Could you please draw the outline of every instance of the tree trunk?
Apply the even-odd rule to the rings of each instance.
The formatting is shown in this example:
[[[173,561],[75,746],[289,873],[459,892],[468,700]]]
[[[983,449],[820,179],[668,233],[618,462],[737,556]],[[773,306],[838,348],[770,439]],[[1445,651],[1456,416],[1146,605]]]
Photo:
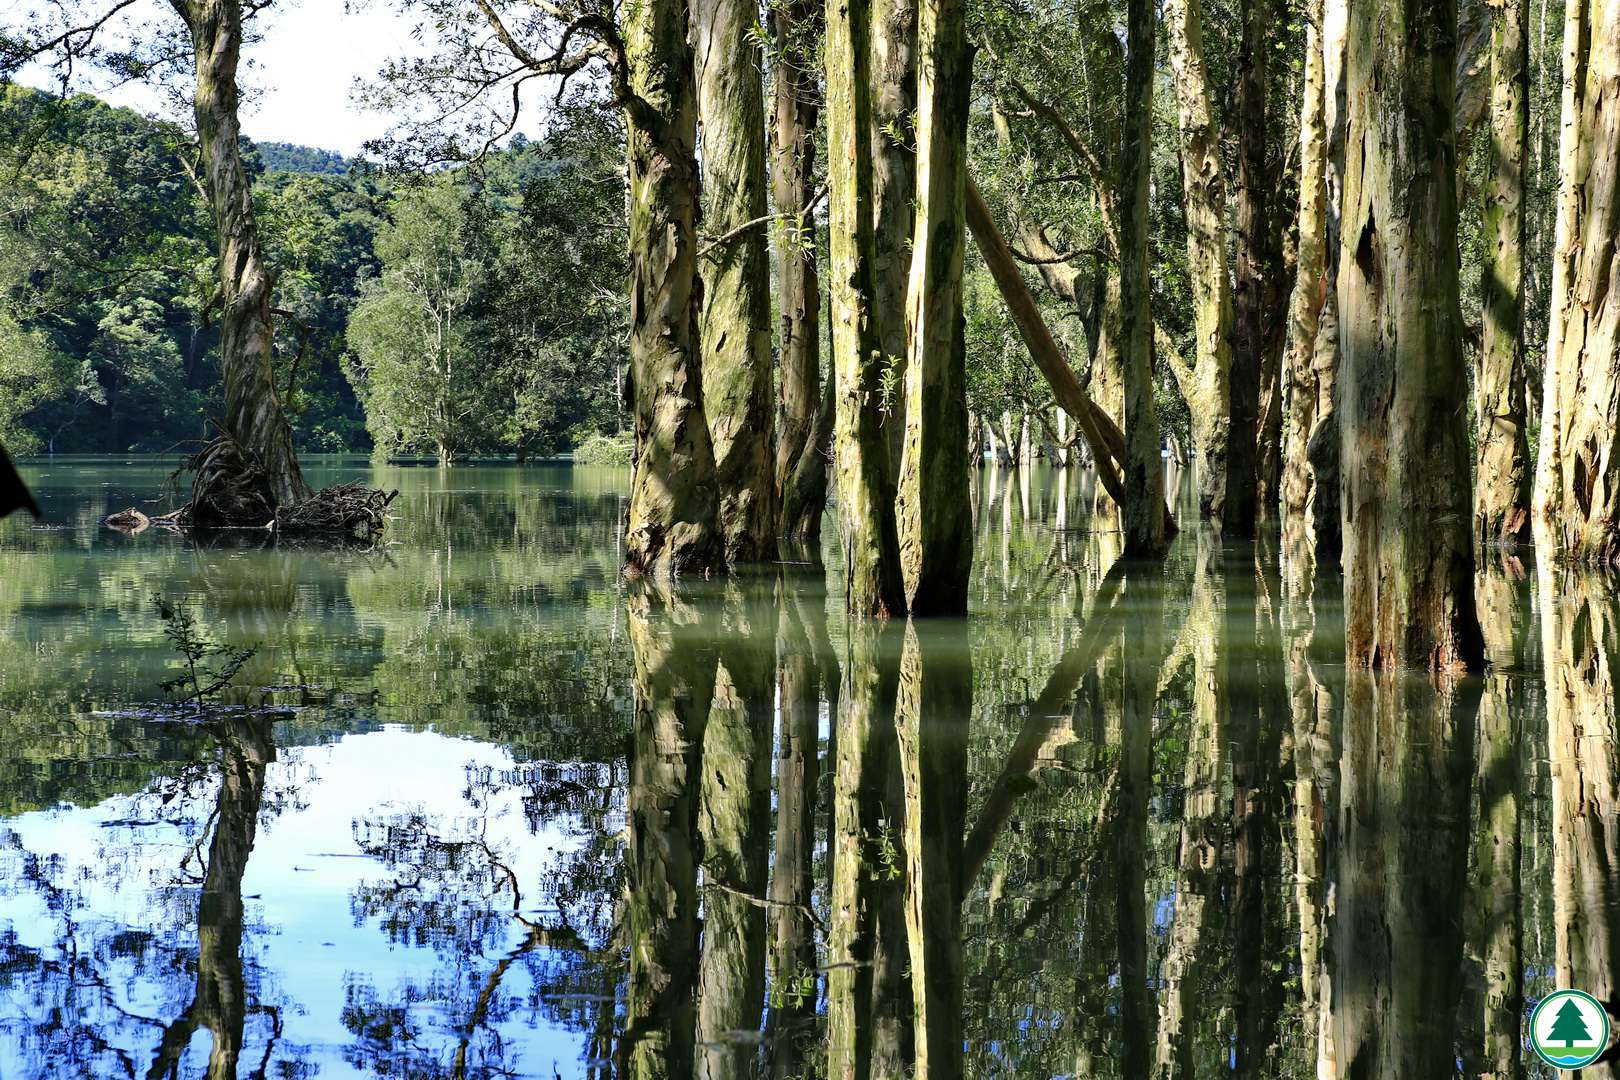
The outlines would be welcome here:
[[[1231,414],[1228,481],[1229,491],[1222,531],[1235,536],[1253,536],[1257,517],[1259,472],[1259,422],[1264,334],[1265,245],[1268,229],[1269,191],[1274,179],[1266,173],[1266,100],[1268,0],[1240,0],[1242,36],[1237,68],[1236,109],[1239,134],[1231,376]]]
[[[631,305],[630,347],[635,420],[635,457],[626,536],[626,563],[633,569],[660,577],[681,572],[705,573],[723,566],[724,552],[718,522],[715,460],[705,412],[697,350],[696,257],[697,172],[694,151],[696,110],[687,0],[650,0],[627,9],[624,30],[632,98],[626,101],[630,217]]]
[[[766,910],[756,900],[766,895],[771,807],[771,743],[775,714],[773,640],[753,624],[751,606],[734,587],[727,598],[712,705],[704,729],[699,834],[704,882],[702,944],[698,1004],[698,1076],[704,1080],[752,1080],[759,1043],[751,1036],[759,1030],[765,988]]]
[[[1565,8],[1564,67],[1557,223],[1535,496],[1538,540],[1574,560],[1613,567],[1620,564],[1620,452],[1615,443],[1620,425],[1620,276],[1614,269],[1620,224],[1620,109],[1614,106],[1620,75],[1620,4],[1611,0],[1572,0]]]
[[[1150,229],[1148,191],[1151,168],[1152,95],[1156,7],[1151,0],[1128,0],[1125,123],[1120,162],[1119,203],[1120,235],[1120,328],[1125,398],[1125,496],[1122,507],[1125,553],[1150,558],[1162,555],[1167,544],[1163,473],[1158,422],[1154,403],[1152,322],[1149,301],[1148,242]]]
[[[882,422],[894,472],[899,473],[905,436],[906,416],[907,300],[911,270],[916,188],[917,86],[918,0],[871,0],[871,114],[869,127],[872,159],[872,213],[874,276],[873,312],[884,367],[890,371],[891,394],[885,401]]]
[[[918,67],[917,180],[913,253],[907,307],[906,424],[897,509],[901,561],[908,610],[917,615],[965,615],[973,542],[968,504],[966,372],[963,302],[963,270],[966,242],[967,131],[972,61],[962,0],[920,0],[917,22],[921,56]]]
[[[876,305],[876,269],[874,259],[870,42],[871,0],[828,3],[825,51],[829,169],[830,289],[833,316],[832,343],[837,392],[835,435],[838,494],[845,558],[846,607],[854,615],[889,615],[904,610],[894,507],[895,489],[892,459],[883,424],[884,366]]]
[[[802,44],[804,37],[815,34],[823,15],[818,0],[795,0],[786,7],[770,8],[777,60],[774,72],[773,194],[776,213],[786,215],[778,234],[780,329],[780,367],[779,398],[782,423],[777,449],[776,478],[780,512],[778,533],[796,543],[819,535],[826,470],[821,469],[821,501],[812,502],[795,494],[793,479],[804,458],[821,452],[811,439],[822,397],[819,343],[820,296],[813,214],[805,211],[814,194],[815,131],[819,109],[819,82]]]
[[[1451,121],[1455,26],[1454,1],[1377,0],[1350,5],[1345,73],[1349,106],[1338,296],[1347,662],[1353,665],[1476,671],[1483,663],[1483,649],[1473,596],[1468,453],[1463,411],[1466,376],[1456,318],[1458,303],[1454,147]]]
[[[220,322],[220,358],[225,387],[224,431],[240,448],[247,462],[263,471],[265,492],[271,508],[305,500],[312,494],[298,467],[291,430],[275,385],[273,362],[272,275],[263,257],[253,207],[252,190],[241,160],[237,71],[243,32],[241,0],[172,0],[189,29],[194,52],[196,80],[194,105],[205,189],[219,244],[218,266],[222,314]]]
[[[1185,200],[1189,276],[1193,299],[1196,366],[1189,409],[1198,477],[1200,514],[1222,521],[1226,512],[1231,391],[1232,295],[1226,264],[1226,201],[1219,151],[1219,134],[1204,55],[1202,6],[1200,0],[1168,0],[1165,13],[1176,92],[1181,142],[1180,155]]]
[[[965,625],[959,621],[927,624],[925,642],[915,623],[907,621],[900,673],[897,710],[898,742],[904,777],[905,918],[909,948],[916,1050],[913,1076],[918,1080],[953,1080],[963,1076],[963,954],[961,906],[964,892],[963,855],[968,757],[965,718],[972,710],[972,670]],[[938,0],[923,0],[921,38],[925,49],[924,71],[930,41],[929,10]]]
[[[756,225],[710,248],[702,267],[700,336],[703,397],[710,431],[719,490],[718,516],[728,564],[775,560],[777,552],[777,516],[775,494],[770,278],[766,230]],[[705,226],[719,237],[766,216],[767,196],[764,103],[758,50],[749,37],[758,21],[757,5],[739,0],[696,0],[698,87]]]
[[[1309,460],[1309,440],[1319,415],[1319,389],[1314,363],[1327,285],[1327,157],[1325,79],[1322,28],[1323,4],[1317,0],[1305,21],[1305,47],[1302,101],[1299,120],[1300,173],[1296,274],[1290,305],[1290,337],[1285,367],[1288,407],[1288,419],[1282,483],[1282,504],[1286,526],[1301,536],[1307,531],[1307,516],[1315,479]]]
[[[1524,200],[1528,117],[1528,50],[1524,22],[1524,0],[1502,0],[1491,6],[1491,138],[1489,146],[1489,174],[1484,202],[1485,265],[1482,274],[1483,339],[1475,387],[1477,457],[1475,470],[1474,531],[1479,542],[1522,543],[1530,537],[1529,509],[1532,477],[1526,432],[1524,357],[1523,255],[1525,236]]]

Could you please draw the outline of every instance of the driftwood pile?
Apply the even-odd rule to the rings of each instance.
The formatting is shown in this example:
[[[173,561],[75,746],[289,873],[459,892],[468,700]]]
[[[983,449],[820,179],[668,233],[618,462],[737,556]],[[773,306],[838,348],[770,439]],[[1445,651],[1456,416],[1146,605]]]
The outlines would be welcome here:
[[[132,507],[108,516],[102,524],[132,534],[153,526],[185,530],[262,529],[283,537],[373,540],[385,530],[388,508],[399,492],[369,488],[358,482],[328,487],[301,501],[277,507],[266,473],[227,436],[219,435],[178,469],[171,480],[188,471],[194,474],[189,502],[172,512],[151,517]]]

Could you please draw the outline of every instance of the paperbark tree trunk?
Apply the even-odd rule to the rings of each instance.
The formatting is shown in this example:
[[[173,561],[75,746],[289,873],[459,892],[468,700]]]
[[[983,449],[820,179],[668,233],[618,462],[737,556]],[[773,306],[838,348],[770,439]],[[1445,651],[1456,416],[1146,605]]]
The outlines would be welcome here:
[[[871,0],[871,62],[872,95],[869,127],[872,159],[872,214],[874,274],[874,317],[884,365],[892,371],[893,396],[886,402],[882,422],[894,472],[899,473],[909,404],[904,393],[908,355],[907,300],[911,268],[916,189],[917,87],[918,0]]]
[[[905,376],[906,424],[896,512],[907,607],[913,615],[965,615],[973,547],[968,484],[965,330],[963,310],[963,270],[966,242],[967,131],[973,57],[966,37],[966,12],[962,0],[920,0],[917,17],[919,42],[916,206],[906,325],[909,346]]]
[[[785,215],[778,233],[780,356],[779,399],[782,425],[778,440],[776,466],[780,535],[797,544],[819,535],[825,492],[825,467],[821,467],[820,501],[796,490],[793,478],[808,456],[823,456],[812,438],[822,397],[820,365],[820,289],[813,214],[805,210],[814,195],[815,130],[819,111],[819,82],[813,69],[813,57],[803,50],[802,41],[815,33],[823,17],[819,0],[794,0],[787,7],[771,7],[771,21],[777,59],[774,70],[773,196],[776,213]]]
[[[703,400],[697,332],[695,221],[698,207],[698,182],[695,158],[696,108],[687,0],[649,0],[626,9],[624,32],[631,99],[626,102],[630,220],[631,374],[634,398],[635,456],[626,535],[626,560],[632,569],[659,577],[682,572],[703,573],[724,566],[724,544],[719,528],[715,460]]]
[[[1479,542],[1521,543],[1530,539],[1530,501],[1532,476],[1526,432],[1523,277],[1525,230],[1524,203],[1528,117],[1528,47],[1525,31],[1524,0],[1501,0],[1491,6],[1491,137],[1489,145],[1489,175],[1484,199],[1483,338],[1475,386],[1476,442],[1474,533]]]
[[[1120,331],[1125,397],[1125,497],[1122,507],[1125,553],[1145,558],[1162,556],[1167,543],[1163,472],[1153,386],[1153,340],[1148,278],[1148,193],[1151,151],[1153,73],[1156,7],[1150,0],[1127,0],[1126,120],[1120,160]]]
[[[1309,440],[1319,414],[1319,388],[1314,363],[1327,285],[1327,152],[1325,78],[1322,30],[1323,4],[1316,0],[1305,22],[1303,93],[1299,119],[1300,189],[1297,224],[1298,240],[1295,281],[1290,301],[1290,335],[1284,373],[1287,387],[1288,415],[1282,484],[1282,504],[1286,527],[1300,537],[1308,534],[1307,516],[1315,479],[1309,458]]]
[[[193,47],[196,81],[194,104],[204,185],[218,240],[218,266],[221,306],[220,359],[225,388],[224,430],[251,464],[263,471],[266,498],[272,507],[300,502],[312,494],[298,467],[292,435],[275,383],[273,363],[274,329],[271,311],[274,280],[262,253],[253,207],[252,189],[241,160],[237,72],[243,33],[241,0],[170,0],[188,27]]]
[[[1534,500],[1538,539],[1549,549],[1578,561],[1613,567],[1620,564],[1620,347],[1620,276],[1614,269],[1620,221],[1620,109],[1614,105],[1620,80],[1620,1],[1578,0],[1565,6],[1563,99],[1559,157],[1559,190],[1548,346],[1544,369],[1543,409]]]
[[[1469,464],[1463,409],[1466,380],[1458,328],[1454,136],[1450,122],[1456,25],[1453,1],[1379,0],[1349,5],[1345,78],[1349,105],[1338,300],[1341,373],[1340,395],[1347,662],[1353,665],[1475,671],[1483,664],[1483,648],[1473,596]]]
[[[1204,55],[1202,3],[1198,0],[1169,0],[1164,8],[1178,108],[1181,170],[1184,188],[1189,276],[1194,302],[1195,367],[1191,393],[1197,400],[1189,401],[1194,455],[1197,462],[1200,514],[1221,521],[1226,513],[1231,396],[1232,293],[1226,266],[1226,199],[1219,152],[1220,138]]]
[[[702,265],[700,336],[703,399],[712,442],[719,493],[718,516],[728,564],[775,560],[777,552],[770,278],[766,230],[756,225],[710,248]],[[743,0],[696,0],[695,18],[705,226],[719,237],[766,216],[767,194],[764,104],[759,54],[749,35],[758,23],[757,5]]]
[[[1262,356],[1264,349],[1264,294],[1267,270],[1265,250],[1269,219],[1269,191],[1273,182],[1266,169],[1266,101],[1268,0],[1241,0],[1240,9],[1242,36],[1237,68],[1236,125],[1239,140],[1237,190],[1228,474],[1229,493],[1222,525],[1228,535],[1253,536],[1256,527],[1259,477],[1259,424]]]
[[[833,364],[837,383],[835,454],[840,517],[844,540],[846,605],[851,614],[865,616],[897,614],[904,610],[894,507],[894,473],[883,421],[883,348],[875,309],[876,275],[872,213],[873,195],[870,39],[872,0],[835,0],[826,6],[826,104],[829,150],[829,210]]]

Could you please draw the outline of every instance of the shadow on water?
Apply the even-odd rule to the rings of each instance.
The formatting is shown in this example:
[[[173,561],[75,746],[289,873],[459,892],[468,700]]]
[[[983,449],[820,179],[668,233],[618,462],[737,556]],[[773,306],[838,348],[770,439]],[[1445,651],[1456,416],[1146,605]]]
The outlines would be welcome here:
[[[1116,519],[1085,473],[985,469],[974,480],[975,571],[970,618],[877,624],[843,618],[834,545],[736,579],[663,588],[618,577],[619,473],[549,467],[375,471],[356,461],[317,466],[320,483],[359,478],[403,490],[385,558],[334,559],[295,550],[208,549],[96,528],[105,509],[155,497],[163,464],[65,461],[27,467],[46,520],[0,527],[0,1076],[749,1077],[1550,1077],[1526,1046],[1529,1009],[1552,989],[1574,985],[1617,1010],[1617,599],[1610,581],[1489,555],[1475,583],[1493,666],[1484,677],[1451,683],[1344,670],[1339,586],[1278,537],[1240,545],[1188,526],[1164,565],[1120,562]],[[180,723],[147,703],[175,666],[149,602],[156,591],[190,608],[210,635],[257,647],[224,709]]]

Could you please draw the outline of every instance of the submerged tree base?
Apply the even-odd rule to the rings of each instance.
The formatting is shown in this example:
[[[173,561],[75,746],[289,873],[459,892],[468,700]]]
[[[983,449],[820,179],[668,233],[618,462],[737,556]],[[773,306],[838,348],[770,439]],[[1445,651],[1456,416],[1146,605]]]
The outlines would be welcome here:
[[[262,529],[281,536],[340,539],[354,537],[370,539],[380,535],[386,527],[387,509],[398,494],[397,490],[384,491],[356,482],[323,489],[307,498],[284,506],[276,506],[267,475],[228,435],[218,435],[175,473],[194,472],[190,501],[168,514],[151,517],[132,507],[103,518],[103,525],[133,534],[152,526],[202,531],[222,529]]]

